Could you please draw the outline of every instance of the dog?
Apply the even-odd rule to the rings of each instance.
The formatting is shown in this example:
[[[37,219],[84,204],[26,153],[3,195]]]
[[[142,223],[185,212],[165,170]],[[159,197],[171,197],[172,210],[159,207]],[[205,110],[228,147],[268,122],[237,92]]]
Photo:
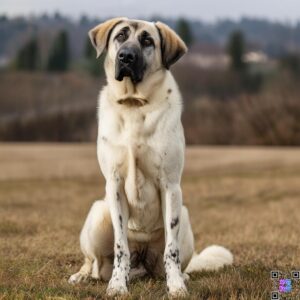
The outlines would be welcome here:
[[[113,296],[128,293],[128,283],[130,279],[146,275],[166,277],[167,289],[170,296],[183,296],[188,294],[185,283],[189,273],[203,269],[214,270],[233,263],[233,257],[230,251],[220,246],[210,246],[198,255],[194,253],[194,240],[187,208],[183,205],[180,183],[184,162],[185,140],[181,121],[182,99],[176,83],[169,69],[176,62],[186,53],[187,47],[180,37],[168,26],[160,22],[155,23],[124,18],[113,18],[90,30],[89,36],[99,58],[106,49],[107,53],[104,64],[107,80],[107,84],[102,90],[99,96],[97,154],[100,167],[106,181],[106,194],[104,199],[96,201],[90,210],[80,235],[81,249],[85,257],[85,261],[79,272],[70,277],[69,282],[75,284],[90,276],[108,281],[107,294]]]

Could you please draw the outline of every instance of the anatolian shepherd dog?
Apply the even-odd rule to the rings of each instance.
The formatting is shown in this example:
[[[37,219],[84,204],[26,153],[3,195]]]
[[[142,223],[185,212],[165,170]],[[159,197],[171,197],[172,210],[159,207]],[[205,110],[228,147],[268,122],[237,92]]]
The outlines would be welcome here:
[[[166,276],[167,290],[170,296],[180,296],[188,294],[184,281],[189,278],[187,273],[204,269],[216,269],[226,264],[231,264],[233,260],[232,254],[226,249],[220,246],[210,246],[198,255],[194,254],[194,239],[187,209],[182,203],[182,194],[180,184],[184,161],[185,140],[181,121],[182,99],[176,83],[168,68],[177,61],[188,51],[186,45],[172,29],[160,22],[155,23],[124,18],[115,18],[98,25],[89,32],[90,39],[97,52],[98,58],[106,48],[105,69],[108,83],[102,90],[99,97],[97,154],[101,170],[106,180],[106,193],[105,198],[94,203],[87,217],[80,236],[81,249],[85,257],[85,262],[80,271],[70,277],[69,282],[77,283],[89,276],[108,281],[107,295],[112,295],[128,293],[128,283],[131,278],[148,274],[152,276]]]

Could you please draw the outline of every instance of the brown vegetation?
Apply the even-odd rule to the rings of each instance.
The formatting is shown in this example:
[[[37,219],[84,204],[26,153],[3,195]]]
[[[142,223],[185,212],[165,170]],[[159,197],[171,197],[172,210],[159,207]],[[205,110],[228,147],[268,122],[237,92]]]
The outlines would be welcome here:
[[[182,182],[184,201],[189,209],[196,240],[196,249],[200,250],[214,243],[223,245],[231,249],[235,257],[235,265],[216,272],[203,272],[192,275],[188,285],[191,299],[268,299],[274,288],[269,274],[271,270],[277,269],[288,274],[291,270],[300,268],[299,205],[300,155],[299,150],[272,148],[225,148],[193,147],[186,150],[186,165]],[[74,287],[67,283],[68,276],[78,270],[82,262],[79,244],[79,233],[89,208],[94,200],[103,197],[104,189],[104,181],[100,174],[96,158],[96,145],[78,144],[51,144],[1,144],[0,149],[0,288],[0,299],[104,299],[106,284],[92,280]],[[127,299],[158,299],[164,297],[166,292],[165,282],[151,279],[135,280],[130,286],[131,296]],[[293,285],[293,292],[300,292],[298,287]]]
[[[247,78],[243,78],[241,74],[235,74],[226,70],[214,72],[213,70],[201,71],[191,65],[184,64],[175,69],[175,73],[183,92],[185,108],[183,116],[183,122],[185,130],[187,144],[223,145],[300,145],[300,98],[300,87],[298,83],[298,79],[283,71],[278,71],[263,80],[267,81],[263,84],[259,75]]]
[[[67,73],[63,74],[6,72],[0,74],[0,140],[13,141],[80,141],[95,140],[97,97],[100,87],[103,83],[102,79],[96,79],[89,77],[84,73]]]
[[[187,144],[237,145],[300,145],[300,126],[298,121],[300,117],[300,89],[296,79],[285,73],[274,72],[272,76],[265,78],[266,82],[262,87],[259,77],[245,77],[227,70],[204,70],[192,65],[192,62],[184,61],[173,70],[183,95],[184,105],[183,121]],[[84,73],[72,72],[64,74],[2,72],[0,76],[0,140],[7,141],[95,141],[96,135],[97,119],[96,121],[97,96],[104,83],[104,77],[96,79]]]

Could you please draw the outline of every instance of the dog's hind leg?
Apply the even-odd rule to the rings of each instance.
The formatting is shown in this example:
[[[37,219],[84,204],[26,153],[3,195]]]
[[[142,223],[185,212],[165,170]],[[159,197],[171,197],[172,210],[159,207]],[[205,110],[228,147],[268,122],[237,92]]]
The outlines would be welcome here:
[[[69,280],[69,283],[75,284],[86,279],[90,274],[94,278],[107,280],[111,277],[112,269],[112,259],[108,259],[113,255],[113,230],[109,210],[106,202],[102,200],[94,202],[89,212],[80,236],[80,243],[82,252],[85,257],[85,262],[80,271],[72,275]]]

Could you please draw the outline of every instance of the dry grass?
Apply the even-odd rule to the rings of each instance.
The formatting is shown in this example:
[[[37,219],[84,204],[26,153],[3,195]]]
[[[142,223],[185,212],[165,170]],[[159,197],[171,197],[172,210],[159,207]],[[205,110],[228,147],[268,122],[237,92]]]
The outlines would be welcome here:
[[[275,268],[287,272],[300,266],[300,237],[299,233],[300,215],[298,211],[300,190],[300,149],[232,148],[200,148],[187,149],[186,165],[183,181],[184,202],[189,208],[196,240],[196,247],[200,250],[206,246],[215,243],[223,245],[231,249],[236,257],[234,266],[215,272],[203,272],[193,275],[188,285],[191,299],[269,299],[272,288],[272,282],[269,278],[269,272]],[[85,217],[92,202],[102,196],[104,191],[104,182],[97,165],[95,145],[74,144],[70,145],[50,145],[2,144],[0,150],[0,299],[100,299],[104,298],[106,284],[93,281],[73,287],[67,284],[68,276],[78,270],[82,261],[79,245],[78,236]],[[148,279],[133,282],[130,286],[130,299],[157,299],[165,296],[165,282]]]

